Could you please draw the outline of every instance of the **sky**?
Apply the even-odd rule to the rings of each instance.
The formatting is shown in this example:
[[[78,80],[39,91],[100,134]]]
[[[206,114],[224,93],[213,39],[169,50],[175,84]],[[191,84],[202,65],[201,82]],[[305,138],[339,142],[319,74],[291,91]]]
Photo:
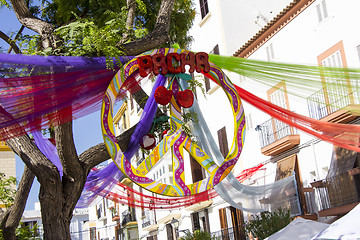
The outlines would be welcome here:
[[[99,110],[89,115],[73,121],[74,140],[78,155],[88,148],[103,142],[101,131],[100,122],[100,112]],[[14,13],[5,7],[1,7],[0,10],[0,30],[9,35],[12,32],[17,32],[20,28],[20,24],[17,19]],[[39,184],[36,179],[35,180],[30,193],[25,210],[34,210],[34,205],[38,200]],[[20,180],[24,169],[24,164],[20,158],[16,156],[16,173],[18,181]],[[7,50],[9,46],[0,38],[0,47]],[[32,30],[24,30],[26,34],[32,34]]]

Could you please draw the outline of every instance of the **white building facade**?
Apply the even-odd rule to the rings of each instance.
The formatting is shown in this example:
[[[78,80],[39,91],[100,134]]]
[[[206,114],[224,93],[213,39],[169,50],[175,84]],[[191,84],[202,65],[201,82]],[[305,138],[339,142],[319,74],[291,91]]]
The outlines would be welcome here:
[[[359,67],[360,42],[359,33],[348,28],[349,24],[358,22],[360,16],[356,12],[360,4],[357,0],[341,2],[336,0],[264,1],[240,1],[200,0],[194,2],[197,11],[194,26],[190,32],[194,39],[190,49],[195,52],[203,51],[208,53],[278,62],[327,66]],[[286,176],[295,173],[297,182],[297,195],[299,200],[301,216],[322,221],[327,217],[344,214],[360,201],[359,174],[359,159],[356,153],[335,147],[331,144],[319,140],[277,120],[244,102],[247,128],[245,144],[240,158],[233,171],[236,177],[242,170],[265,163],[264,168],[243,183],[250,185],[260,185],[269,184],[284,177],[282,172],[287,172]],[[121,207],[131,215],[132,220],[116,226],[121,232],[125,232],[133,222],[137,224],[136,230],[140,239],[174,239],[178,233],[181,237],[186,231],[192,232],[198,229],[209,232],[220,239],[247,239],[240,227],[251,216],[246,212],[242,212],[220,198],[220,196],[189,207],[171,210],[161,210]],[[298,97],[287,90],[286,81],[265,85],[232,73],[227,73],[234,83],[258,96],[293,112],[323,121],[357,124],[357,116],[340,109],[352,105],[360,104],[358,94],[349,92],[349,96],[354,96],[337,109],[324,108],[320,110],[313,108],[311,103],[326,93],[322,88],[305,98]],[[218,141],[220,149],[225,156],[231,146],[233,130],[233,119],[227,98],[221,89],[210,82],[204,80],[205,96],[197,90],[197,99],[214,139]],[[123,104],[114,119],[119,134],[137,123],[142,113],[141,108],[129,97],[127,102]],[[149,171],[148,177],[168,184],[173,181],[171,164],[166,158]],[[204,176],[193,174],[197,169],[189,162],[185,167],[185,183],[197,182]],[[136,167],[147,156],[140,151],[131,161]],[[152,86],[151,80],[142,84],[142,88],[149,94]],[[125,180],[124,182],[140,192],[154,195]],[[172,219],[180,223],[176,232],[171,224]],[[124,235],[111,238],[109,234],[109,239],[132,239]],[[127,218],[119,214],[119,222]],[[325,101],[331,101],[331,97],[327,96]],[[202,76],[194,76],[202,80]],[[349,85],[355,84],[349,80]]]

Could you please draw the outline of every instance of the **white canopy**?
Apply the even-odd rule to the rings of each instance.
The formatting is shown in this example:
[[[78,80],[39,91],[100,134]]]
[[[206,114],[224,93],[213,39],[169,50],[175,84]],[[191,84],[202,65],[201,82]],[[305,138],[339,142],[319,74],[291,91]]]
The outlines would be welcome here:
[[[322,231],[311,239],[312,240],[323,240],[327,239],[336,240],[353,240],[360,239],[360,204],[359,204],[354,208],[347,214],[341,218],[334,222],[327,228]]]
[[[300,217],[294,220],[285,227],[267,238],[264,240],[306,240],[310,238],[321,231],[329,226],[329,224],[317,222],[315,221],[304,219]]]

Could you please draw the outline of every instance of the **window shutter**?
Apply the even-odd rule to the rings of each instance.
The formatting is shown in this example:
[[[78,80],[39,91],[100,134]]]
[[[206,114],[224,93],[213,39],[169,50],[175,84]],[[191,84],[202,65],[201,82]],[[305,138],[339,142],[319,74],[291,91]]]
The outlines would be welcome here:
[[[196,213],[191,213],[191,217],[192,221],[193,233],[196,230],[200,230],[200,225],[199,216],[198,212],[194,212]]]
[[[214,48],[213,50],[213,54],[219,55],[220,54],[219,51],[219,45],[217,44]]]
[[[133,110],[134,108],[134,104],[133,99],[131,94],[130,97],[130,109]]]
[[[190,154],[190,162],[192,177],[193,183],[197,182],[203,179],[204,179],[203,173],[202,171],[202,167]]]
[[[217,131],[218,137],[218,139],[220,151],[225,159],[229,151],[228,149],[228,145],[226,131],[226,127],[223,127],[223,128]]]
[[[166,225],[167,239],[169,240],[173,240],[173,229],[170,223],[169,223],[167,224]]]

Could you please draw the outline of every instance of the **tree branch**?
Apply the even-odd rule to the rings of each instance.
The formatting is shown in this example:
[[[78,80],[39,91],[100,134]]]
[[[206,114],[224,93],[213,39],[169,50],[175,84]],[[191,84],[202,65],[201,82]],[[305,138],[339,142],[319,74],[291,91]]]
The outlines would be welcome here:
[[[101,143],[88,149],[79,155],[79,160],[84,166],[86,173],[88,173],[91,169],[92,168],[101,163],[111,158],[106,148],[104,143]],[[128,144],[130,141],[131,136],[134,131],[136,127],[136,125],[134,125],[134,126],[126,131],[122,134],[117,137],[117,140],[121,150],[124,152],[127,148]]]
[[[22,24],[19,30],[14,39],[14,41],[17,40],[24,29],[25,28]],[[15,53],[19,53],[15,51],[17,50],[15,50],[11,45],[10,48],[9,48],[7,53],[11,53],[12,49],[13,51],[14,49]],[[22,52],[18,52],[20,53]]]
[[[20,23],[26,27],[36,32],[41,36],[42,40],[43,48],[45,49],[49,47],[56,47],[52,44],[56,42],[56,36],[53,35],[54,28],[51,24],[44,21],[32,15],[26,3],[26,1],[18,0],[10,0],[11,3],[14,11]]]
[[[3,32],[0,29],[0,38],[4,40],[4,41],[8,43],[15,52],[15,53],[20,54],[21,54],[21,51],[20,50],[13,40]]]
[[[126,23],[125,22],[126,29],[124,33],[123,32],[122,40],[117,44],[121,45],[128,41],[133,31],[134,20],[135,18],[136,4],[135,0],[127,0],[127,7],[128,9]]]
[[[28,196],[32,186],[35,175],[26,165],[16,193],[14,203],[8,210],[7,208],[8,215],[4,224],[3,231],[3,235],[4,239],[12,239],[15,235],[15,230],[17,226],[18,226],[25,208]]]
[[[162,0],[157,17],[154,29],[148,34],[142,38],[133,41],[125,44],[121,44],[121,42],[117,43],[117,47],[124,51],[127,55],[137,55],[146,51],[152,50],[152,49],[156,48],[165,43],[169,40],[169,33],[171,18],[173,7],[175,0]]]
[[[55,140],[57,148],[58,155],[60,160],[63,167],[64,176],[71,178],[71,180],[81,179],[82,178],[81,174],[82,168],[78,160],[77,154],[73,138],[72,129],[72,121],[67,122],[61,125],[55,126],[54,131],[55,129]]]
[[[49,161],[31,140],[28,135],[24,135],[12,138],[5,141],[6,143],[23,161],[37,177],[40,182],[45,181],[52,181],[52,178],[59,177],[58,171],[55,165]]]

